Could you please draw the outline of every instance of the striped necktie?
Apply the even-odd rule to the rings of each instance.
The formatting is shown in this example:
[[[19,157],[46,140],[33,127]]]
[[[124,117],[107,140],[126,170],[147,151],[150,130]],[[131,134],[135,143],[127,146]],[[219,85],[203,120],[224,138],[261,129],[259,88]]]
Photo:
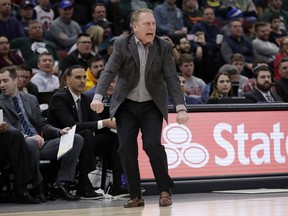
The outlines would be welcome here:
[[[18,114],[19,119],[23,129],[24,133],[29,136],[33,136],[34,135],[32,131],[29,126],[29,125],[24,116],[17,97],[13,97],[12,100],[13,103],[16,110]]]
[[[274,102],[274,101],[273,97],[269,94],[266,94],[266,98],[267,102]]]

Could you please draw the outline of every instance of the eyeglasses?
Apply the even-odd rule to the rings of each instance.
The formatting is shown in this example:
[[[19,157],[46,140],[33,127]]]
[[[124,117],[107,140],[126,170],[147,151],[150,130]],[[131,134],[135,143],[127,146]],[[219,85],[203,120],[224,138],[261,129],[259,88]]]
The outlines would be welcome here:
[[[88,45],[92,43],[91,41],[81,41],[77,43],[83,44],[87,44]]]
[[[1,40],[0,45],[9,45],[9,41],[2,41]]]

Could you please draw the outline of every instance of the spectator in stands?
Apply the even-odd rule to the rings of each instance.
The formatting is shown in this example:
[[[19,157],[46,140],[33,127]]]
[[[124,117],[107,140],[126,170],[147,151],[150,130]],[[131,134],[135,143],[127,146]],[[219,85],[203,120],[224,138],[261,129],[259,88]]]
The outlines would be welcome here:
[[[91,58],[88,62],[89,67],[88,68],[86,71],[86,82],[85,86],[84,91],[87,91],[92,88],[97,84],[97,77],[98,73],[104,69],[105,61],[101,56],[97,55],[96,56]]]
[[[116,82],[117,76],[111,83],[108,89],[107,93],[108,94],[104,96],[102,101],[107,105],[110,105],[111,99],[114,89]],[[94,95],[97,85],[97,83],[95,86],[87,91],[84,92],[84,94],[88,96],[92,101],[94,96]],[[102,70],[97,73],[96,80],[98,81],[103,70]],[[100,115],[103,113],[98,114]],[[109,115],[108,113],[107,118]]]
[[[245,59],[243,55],[238,53],[234,53],[230,58],[230,62],[229,63],[237,68],[237,72],[235,75],[231,74],[230,74],[232,82],[233,92],[234,92],[234,96],[242,96],[242,87],[244,83],[248,81],[248,78],[245,76],[241,75],[241,74],[243,71],[245,63]]]
[[[274,82],[274,86],[277,94],[280,96],[283,101],[287,103],[288,101],[288,59],[287,57],[283,57],[280,61],[279,66],[279,72],[281,76],[282,77],[278,80]]]
[[[76,194],[84,198],[92,198],[96,199],[103,196],[102,195],[95,193],[91,184],[88,178],[88,173],[96,169],[95,155],[107,155],[111,161],[113,174],[113,189],[115,193],[121,188],[121,179],[122,171],[118,151],[118,139],[116,134],[109,129],[116,129],[116,124],[115,119],[110,119],[108,115],[106,119],[102,119],[94,112],[90,108],[91,99],[82,93],[84,90],[86,78],[86,73],[84,68],[80,65],[73,65],[67,71],[67,76],[66,78],[67,88],[59,91],[54,94],[49,104],[48,121],[53,125],[57,127],[71,127],[76,124],[76,132],[84,137],[84,146],[79,159],[79,164],[80,178]]]
[[[51,8],[50,0],[38,0],[38,5],[34,7],[34,8],[36,15],[36,20],[42,25],[43,29],[45,32],[50,30],[50,26],[55,17],[54,11]]]
[[[17,87],[19,91],[22,91],[24,86],[23,75],[24,73],[21,67],[14,65],[10,66],[12,67],[16,67],[15,68],[17,75]]]
[[[241,21],[238,19],[236,19],[229,22],[229,34],[225,37],[223,42],[221,45],[221,54],[224,59],[225,62],[229,64],[231,57],[234,53],[239,53],[243,55],[245,59],[245,75],[248,77],[252,77],[251,70],[252,72],[252,62],[256,54],[253,50],[252,45],[252,43],[243,36],[243,30]]]
[[[198,103],[201,103],[201,93],[205,86],[206,85],[204,81],[201,79],[193,75],[194,71],[194,63],[193,58],[191,55],[187,54],[182,54],[180,57],[179,62],[179,66],[178,64],[181,73],[185,78],[185,92],[188,97],[190,97],[194,98],[198,100]]]
[[[179,54],[180,55],[184,54],[188,54],[193,55],[193,52],[191,48],[191,44],[189,40],[187,39],[187,35],[179,35],[175,40],[174,38],[175,45],[177,50]]]
[[[92,46],[92,42],[90,37],[89,35],[85,33],[82,33],[78,35],[76,43],[76,50],[73,51],[65,57],[62,63],[61,69],[62,73],[62,75],[64,71],[71,66],[76,64],[81,65],[87,70],[88,66],[88,62],[94,55],[91,50]]]
[[[280,45],[280,41],[283,40],[284,37],[287,37],[287,31],[286,31],[283,29],[281,29],[281,20],[279,15],[277,14],[272,14],[269,20],[271,29],[269,37],[269,41],[275,44],[279,47]]]
[[[269,40],[270,28],[269,23],[263,22],[258,22],[256,23],[255,24],[255,28],[256,38],[252,41],[252,45],[254,50],[257,54],[259,57],[267,59],[266,60],[266,61],[272,63],[275,58],[275,57],[279,51],[279,47],[273,43],[269,42]]]
[[[41,54],[40,53],[38,60],[38,68],[40,68],[36,71],[37,73],[32,77],[31,82],[33,82],[38,88],[39,92],[51,92],[56,90],[59,89],[60,85],[59,78],[55,75],[53,75],[53,71],[54,59],[52,55],[46,52]]]
[[[227,97],[231,97],[233,95],[232,91],[232,83],[230,75],[226,72],[218,72],[218,73],[215,77],[214,81],[213,82],[213,91],[211,95],[206,103],[208,104],[217,103],[219,98]]]
[[[268,67],[263,65],[260,65],[254,69],[254,72],[256,85],[254,89],[244,95],[248,101],[252,103],[265,102],[271,103],[272,102],[282,102],[281,98],[275,93],[271,91],[273,75],[271,68]]]
[[[188,32],[192,30],[193,25],[201,21],[202,19],[202,14],[200,10],[199,9],[198,5],[197,0],[183,0],[182,6],[183,18],[184,26],[186,26],[188,31]]]
[[[17,84],[17,76],[15,68],[8,66],[0,70],[0,87],[2,91],[0,98],[1,102],[0,107],[3,111],[5,121],[22,133],[25,139],[25,143],[28,150],[29,169],[33,174],[33,183],[36,185],[41,185],[43,178],[39,170],[40,159],[47,160],[57,161],[57,154],[60,141],[60,137],[64,134],[68,133],[69,128],[60,129],[48,124],[46,120],[41,116],[38,102],[36,97],[27,93],[18,91]],[[59,160],[59,168],[53,189],[55,194],[66,200],[78,200],[80,199],[69,192],[64,184],[73,182],[76,174],[77,161],[83,146],[83,138],[76,133],[74,137],[73,148],[69,152],[62,156],[61,160]],[[41,194],[40,200],[45,201],[46,200],[43,194]]]
[[[37,97],[39,91],[38,90],[38,86],[31,82],[32,75],[32,71],[30,67],[26,64],[19,65],[23,72],[23,87],[22,91],[26,92],[27,93],[31,94]]]
[[[254,70],[257,66],[263,65],[268,67],[268,63],[262,58],[258,58],[253,61],[253,69],[252,69],[253,77],[248,80],[249,81],[244,82],[244,83],[241,88],[242,89],[242,93],[244,94],[250,91],[255,88],[256,83],[253,70]]]
[[[104,4],[102,3],[96,3],[92,6],[91,10],[92,20],[87,24],[85,26],[83,30],[84,30],[85,33],[91,26],[96,25],[101,26],[103,22],[109,22],[109,24],[113,24],[107,20],[106,15],[106,8]]]
[[[185,85],[186,81],[185,76],[184,78],[183,74],[179,73],[178,75],[178,79],[180,84],[182,93],[183,93],[184,101],[186,105],[197,104],[203,103],[201,102],[202,101],[198,99],[200,98],[189,97],[187,96],[186,91]],[[169,94],[168,97],[168,105],[172,105],[174,104],[173,101],[172,97]]]
[[[184,26],[183,20],[183,16],[182,12],[175,4],[176,0],[165,0],[163,4],[158,5],[155,7],[153,12],[157,23],[157,35],[163,36],[164,35],[170,36],[174,34],[187,34],[187,27]]]
[[[258,17],[262,17],[265,9],[267,8],[267,0],[254,0],[254,3],[258,13]]]
[[[77,2],[74,0],[70,0],[71,4],[72,2],[73,11],[72,20],[73,20],[78,23],[81,27],[82,28],[87,22],[87,17],[89,16],[86,11],[86,6],[89,7],[89,11],[90,9],[90,8],[93,3],[88,2],[84,1],[85,6],[79,4],[83,2],[77,1]],[[59,11],[58,10],[60,1],[56,0],[56,1],[57,2],[53,1],[53,5],[52,7],[55,14],[55,17],[56,19],[59,15]],[[51,2],[52,4],[52,1]]]
[[[109,40],[109,44],[107,49],[106,52],[102,52],[101,54],[102,58],[106,61],[104,62],[107,62],[111,55],[113,51],[114,47],[114,41],[120,37],[120,36],[116,36],[114,37]],[[124,35],[120,35],[122,36]]]
[[[214,24],[215,17],[214,12],[212,8],[204,8],[203,13],[202,22],[194,25],[192,29],[189,33],[197,36],[195,41],[192,42],[192,47],[196,48],[195,57],[202,60],[201,66],[202,70],[198,76],[204,80],[207,83],[214,79],[216,73],[217,73],[220,66],[220,47],[216,43],[216,38],[218,34],[221,34],[221,30],[218,26]],[[213,65],[213,67],[210,66]]]
[[[100,26],[96,25],[92,25],[91,28],[90,26],[86,32],[90,37],[92,42],[92,46],[91,50],[94,54],[94,55],[99,53],[99,45],[103,42],[104,36],[104,29]],[[75,46],[71,47],[74,48],[74,47]],[[71,50],[70,51],[71,53]]]
[[[0,35],[5,35],[8,39],[10,41],[16,38],[20,37],[24,37],[25,35],[23,28],[21,26],[20,22],[15,18],[11,16],[11,0],[0,0]]]
[[[28,26],[31,21],[35,18],[34,4],[30,1],[29,0],[25,0],[21,2],[20,7],[19,18],[18,18],[23,29],[25,33],[25,36],[28,36]]]
[[[228,7],[236,8],[240,9],[243,13],[243,17],[247,20],[252,20],[253,18],[254,22],[258,17],[258,13],[254,3],[253,0],[222,0],[221,2],[223,7],[229,8]]]
[[[98,45],[98,51],[100,55],[103,55],[101,54],[106,53],[109,45],[109,41],[113,38],[112,28],[111,27],[111,23],[107,21],[102,21],[104,22],[100,22],[99,26],[103,28],[104,32],[103,30],[103,38],[102,42]]]
[[[225,65],[221,66],[218,72],[219,73],[226,73],[229,75],[231,82],[231,86],[234,87],[232,86],[232,82],[235,80],[239,80],[239,74],[238,69],[234,66],[230,64],[223,64]],[[210,96],[211,96],[214,89],[214,83],[212,80],[210,83],[206,84],[206,85],[203,90],[201,95],[201,99],[203,103],[206,103]],[[237,96],[238,92],[238,89],[236,89],[236,92],[233,91],[233,87],[230,94],[230,96]]]
[[[50,32],[53,38],[53,39],[58,46],[60,50],[68,50],[72,47],[75,42],[76,44],[77,37],[82,31],[80,25],[76,22],[72,20],[73,10],[72,3],[68,0],[63,0],[59,3],[58,7],[59,11],[59,17],[52,21],[51,25],[50,26]]]
[[[92,50],[96,53],[100,52],[98,46],[103,42],[104,38],[104,34],[106,34],[105,37],[108,38],[112,38],[113,36],[113,32],[112,34],[111,27],[112,23],[107,20],[106,15],[106,8],[104,4],[102,3],[95,3],[92,7],[91,11],[92,19],[89,23],[85,25],[84,29],[84,33],[85,32],[89,34],[92,40],[93,43]],[[108,33],[109,35],[107,37],[107,30],[108,28]],[[106,49],[104,48],[100,48],[104,50]],[[106,32],[103,31],[106,30]]]
[[[11,47],[9,48],[14,49],[19,49],[21,52],[22,56],[24,59],[26,64],[27,64],[33,69],[37,68],[37,64],[39,55],[44,52],[47,52],[52,54],[55,61],[55,64],[53,68],[53,74],[57,74],[59,70],[58,64],[59,65],[60,58],[57,52],[56,53],[55,45],[51,42],[43,38],[43,29],[41,25],[38,21],[34,20],[29,23],[28,30],[28,35],[30,36],[26,37],[18,38],[10,42]]]
[[[6,66],[13,65],[19,65],[24,63],[24,61],[22,57],[18,55],[16,51],[11,51],[10,49],[10,45],[9,41],[7,37],[3,35],[0,35],[0,69]]]
[[[279,64],[280,60],[284,57],[288,57],[288,37],[286,38],[285,38],[281,41],[280,42],[280,47],[279,52],[276,56],[274,62],[274,78],[275,80],[279,80],[281,76],[280,77],[279,68]]]
[[[280,16],[281,22],[281,29],[282,29],[287,31],[288,23],[288,12],[284,10],[281,8],[282,4],[282,0],[268,0],[268,7],[264,12],[264,13],[260,19],[265,22],[269,22],[269,20],[272,14],[277,14]]]
[[[15,202],[18,203],[31,204],[35,204],[40,203],[40,200],[32,197],[27,190],[26,186],[33,178],[32,174],[31,174],[27,156],[27,151],[24,138],[20,131],[13,129],[9,128],[8,122],[2,122],[0,125],[0,172],[2,173],[4,166],[8,163],[14,175],[14,180]]]

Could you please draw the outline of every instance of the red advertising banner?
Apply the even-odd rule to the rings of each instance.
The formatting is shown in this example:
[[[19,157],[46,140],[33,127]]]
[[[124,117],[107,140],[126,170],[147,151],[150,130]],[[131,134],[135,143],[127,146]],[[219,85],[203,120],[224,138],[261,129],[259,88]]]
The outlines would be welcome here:
[[[190,113],[190,119],[188,124],[180,125],[176,123],[176,113],[169,113],[169,126],[164,121],[162,133],[162,143],[165,147],[168,159],[169,172],[172,178],[184,178],[238,175],[271,174],[284,173],[288,173],[288,118],[287,111],[247,111],[243,112],[220,112]],[[139,144],[139,163],[142,179],[154,179],[150,164],[148,158],[142,148],[141,134],[138,138]]]

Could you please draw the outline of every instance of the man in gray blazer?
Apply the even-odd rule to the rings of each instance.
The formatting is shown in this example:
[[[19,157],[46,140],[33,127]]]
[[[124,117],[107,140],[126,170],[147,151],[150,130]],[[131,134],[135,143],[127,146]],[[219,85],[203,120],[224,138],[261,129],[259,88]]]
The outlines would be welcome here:
[[[30,94],[24,92],[20,92],[17,87],[17,73],[15,67],[10,66],[0,69],[0,88],[2,92],[0,96],[0,109],[3,109],[4,118],[7,123],[13,128],[21,131],[25,139],[28,151],[30,167],[34,174],[34,184],[40,184],[43,180],[39,167],[40,159],[56,161],[61,135],[68,133],[69,128],[59,129],[47,123],[47,121],[40,115],[40,108],[36,97]],[[82,149],[84,140],[80,135],[76,134],[74,138],[73,148],[60,159],[59,171],[58,171],[54,188],[55,193],[65,200],[79,200],[79,198],[70,194],[64,183],[74,182],[78,158]],[[45,200],[41,195],[40,199]]]
[[[110,117],[116,116],[117,131],[120,144],[119,149],[119,153],[123,169],[127,179],[130,195],[130,200],[124,204],[124,208],[144,206],[144,202],[141,192],[141,186],[140,173],[138,163],[138,151],[137,138],[140,129],[142,133],[143,148],[149,158],[152,168],[160,193],[159,206],[168,206],[172,205],[170,188],[173,187],[173,182],[168,173],[167,157],[164,148],[161,144],[161,135],[163,120],[163,116],[167,122],[168,114],[167,101],[167,87],[173,100],[177,113],[177,121],[179,124],[188,122],[188,116],[177,77],[175,65],[171,53],[171,45],[161,38],[155,36],[156,28],[156,21],[151,10],[144,8],[134,12],[131,17],[131,26],[134,33],[124,37],[121,37],[114,42],[114,50],[108,61],[97,85],[96,91],[93,100],[91,104],[91,108],[98,113],[102,112],[104,108],[102,100],[108,89],[110,84],[118,74],[117,81],[110,104]]]

